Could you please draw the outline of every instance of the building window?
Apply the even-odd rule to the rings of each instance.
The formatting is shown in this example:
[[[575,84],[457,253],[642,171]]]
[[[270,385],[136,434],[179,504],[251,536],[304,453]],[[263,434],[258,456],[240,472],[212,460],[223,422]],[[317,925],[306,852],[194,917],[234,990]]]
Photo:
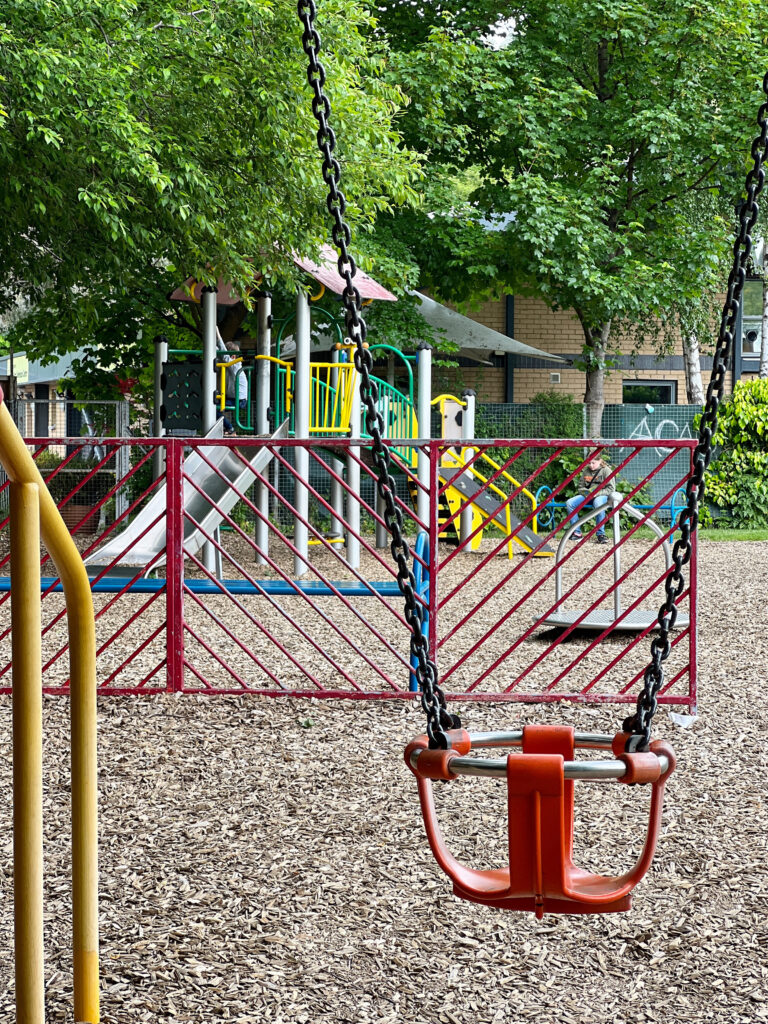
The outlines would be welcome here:
[[[744,357],[758,357],[761,349],[762,300],[763,284],[761,280],[748,280],[744,284],[741,341],[741,352]]]
[[[677,381],[670,381],[623,380],[622,403],[627,404],[672,405],[677,404]]]

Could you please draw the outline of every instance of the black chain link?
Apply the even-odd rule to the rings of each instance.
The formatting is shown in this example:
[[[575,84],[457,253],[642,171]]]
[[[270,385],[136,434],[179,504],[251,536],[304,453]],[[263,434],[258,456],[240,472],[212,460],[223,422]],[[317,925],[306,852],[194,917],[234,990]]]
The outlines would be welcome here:
[[[673,548],[672,562],[665,584],[666,598],[659,611],[659,634],[651,643],[651,660],[645,671],[643,684],[634,714],[625,720],[623,730],[632,734],[626,744],[627,751],[646,750],[650,742],[652,721],[658,705],[657,697],[664,683],[664,664],[671,651],[669,634],[677,619],[676,602],[685,587],[682,569],[691,559],[691,534],[698,524],[699,507],[704,496],[704,477],[712,455],[713,439],[717,429],[719,404],[723,399],[725,380],[733,347],[744,285],[753,244],[751,234],[758,217],[758,199],[765,182],[765,164],[768,160],[768,102],[762,102],[757,119],[760,131],[750,147],[753,163],[746,180],[746,197],[740,206],[739,223],[733,248],[733,259],[705,407],[701,415],[698,443],[693,456],[693,472],[686,485],[686,506],[679,519],[680,536]],[[763,79],[762,89],[768,99],[768,72]]]
[[[315,26],[316,6],[313,0],[299,0],[296,10],[304,28],[302,44],[309,61],[307,77],[313,92],[312,111],[318,124],[317,143],[323,158],[322,175],[328,189],[326,204],[333,221],[332,236],[338,252],[338,273],[347,282],[342,295],[348,339],[355,348],[355,366],[360,375],[360,394],[365,413],[366,428],[372,439],[373,459],[377,473],[377,488],[385,507],[384,520],[391,537],[391,551],[398,568],[397,581],[405,603],[405,617],[411,631],[410,651],[416,663],[415,673],[421,693],[421,704],[427,716],[427,730],[431,747],[445,749],[449,744],[444,730],[461,727],[459,718],[447,712],[445,697],[439,685],[436,665],[429,657],[428,640],[422,629],[425,612],[415,595],[415,579],[410,567],[410,549],[403,532],[403,516],[395,501],[396,487],[391,471],[390,452],[383,442],[384,420],[378,406],[378,386],[370,379],[374,359],[365,345],[367,330],[362,314],[361,296],[353,281],[358,268],[348,249],[352,235],[345,220],[346,200],[340,187],[341,167],[335,156],[336,136],[330,125],[331,105],[324,91],[326,77],[324,68],[318,57],[322,42]]]

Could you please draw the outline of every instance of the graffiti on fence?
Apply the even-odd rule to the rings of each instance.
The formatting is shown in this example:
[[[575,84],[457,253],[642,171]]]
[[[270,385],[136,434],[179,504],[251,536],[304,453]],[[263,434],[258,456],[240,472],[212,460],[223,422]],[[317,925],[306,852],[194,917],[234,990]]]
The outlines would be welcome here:
[[[662,419],[652,430],[648,421],[648,416],[644,416],[640,422],[627,437],[631,440],[642,439],[654,440],[675,439],[686,439],[690,440],[692,436],[690,423],[680,424],[669,418]],[[660,459],[664,457],[673,449],[661,446],[654,448]]]

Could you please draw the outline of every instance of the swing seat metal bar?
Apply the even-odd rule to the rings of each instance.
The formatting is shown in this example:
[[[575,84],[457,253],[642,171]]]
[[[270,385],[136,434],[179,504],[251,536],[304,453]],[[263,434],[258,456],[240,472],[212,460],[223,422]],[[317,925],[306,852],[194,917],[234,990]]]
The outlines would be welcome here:
[[[449,731],[451,745],[447,750],[429,749],[427,735],[420,736],[405,749],[405,762],[417,778],[420,803],[429,845],[440,867],[451,878],[456,896],[469,901],[516,911],[533,911],[539,919],[546,913],[579,914],[618,912],[631,909],[631,891],[650,868],[660,828],[664,786],[676,763],[673,749],[663,741],[652,742],[649,752],[625,754],[626,734],[611,736],[576,732],[568,726],[527,726],[520,731],[470,734],[463,730]],[[592,874],[573,863],[574,780],[583,780],[613,780],[627,784],[649,784],[652,790],[648,826],[643,850],[632,869],[619,876]],[[438,823],[432,787],[433,780],[453,781],[460,775],[507,777],[508,867],[477,871],[462,864],[447,849]],[[468,756],[473,749],[522,745],[522,754],[510,754],[504,759],[486,759]],[[613,760],[574,760],[575,749],[611,749]]]

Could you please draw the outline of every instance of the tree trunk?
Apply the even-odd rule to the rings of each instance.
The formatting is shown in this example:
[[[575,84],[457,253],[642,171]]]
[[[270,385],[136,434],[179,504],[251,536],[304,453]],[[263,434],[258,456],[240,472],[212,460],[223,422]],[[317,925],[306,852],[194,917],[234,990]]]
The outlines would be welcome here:
[[[602,430],[602,418],[605,404],[604,391],[605,369],[606,357],[611,324],[610,320],[594,328],[584,328],[586,340],[585,354],[587,363],[586,376],[585,401],[587,409],[589,437],[600,438]]]
[[[762,299],[761,340],[761,351],[759,369],[759,378],[768,378],[768,275],[763,279]]]
[[[705,401],[705,394],[702,382],[699,345],[698,338],[695,332],[683,337],[683,352],[687,400],[690,405],[703,405]]]

